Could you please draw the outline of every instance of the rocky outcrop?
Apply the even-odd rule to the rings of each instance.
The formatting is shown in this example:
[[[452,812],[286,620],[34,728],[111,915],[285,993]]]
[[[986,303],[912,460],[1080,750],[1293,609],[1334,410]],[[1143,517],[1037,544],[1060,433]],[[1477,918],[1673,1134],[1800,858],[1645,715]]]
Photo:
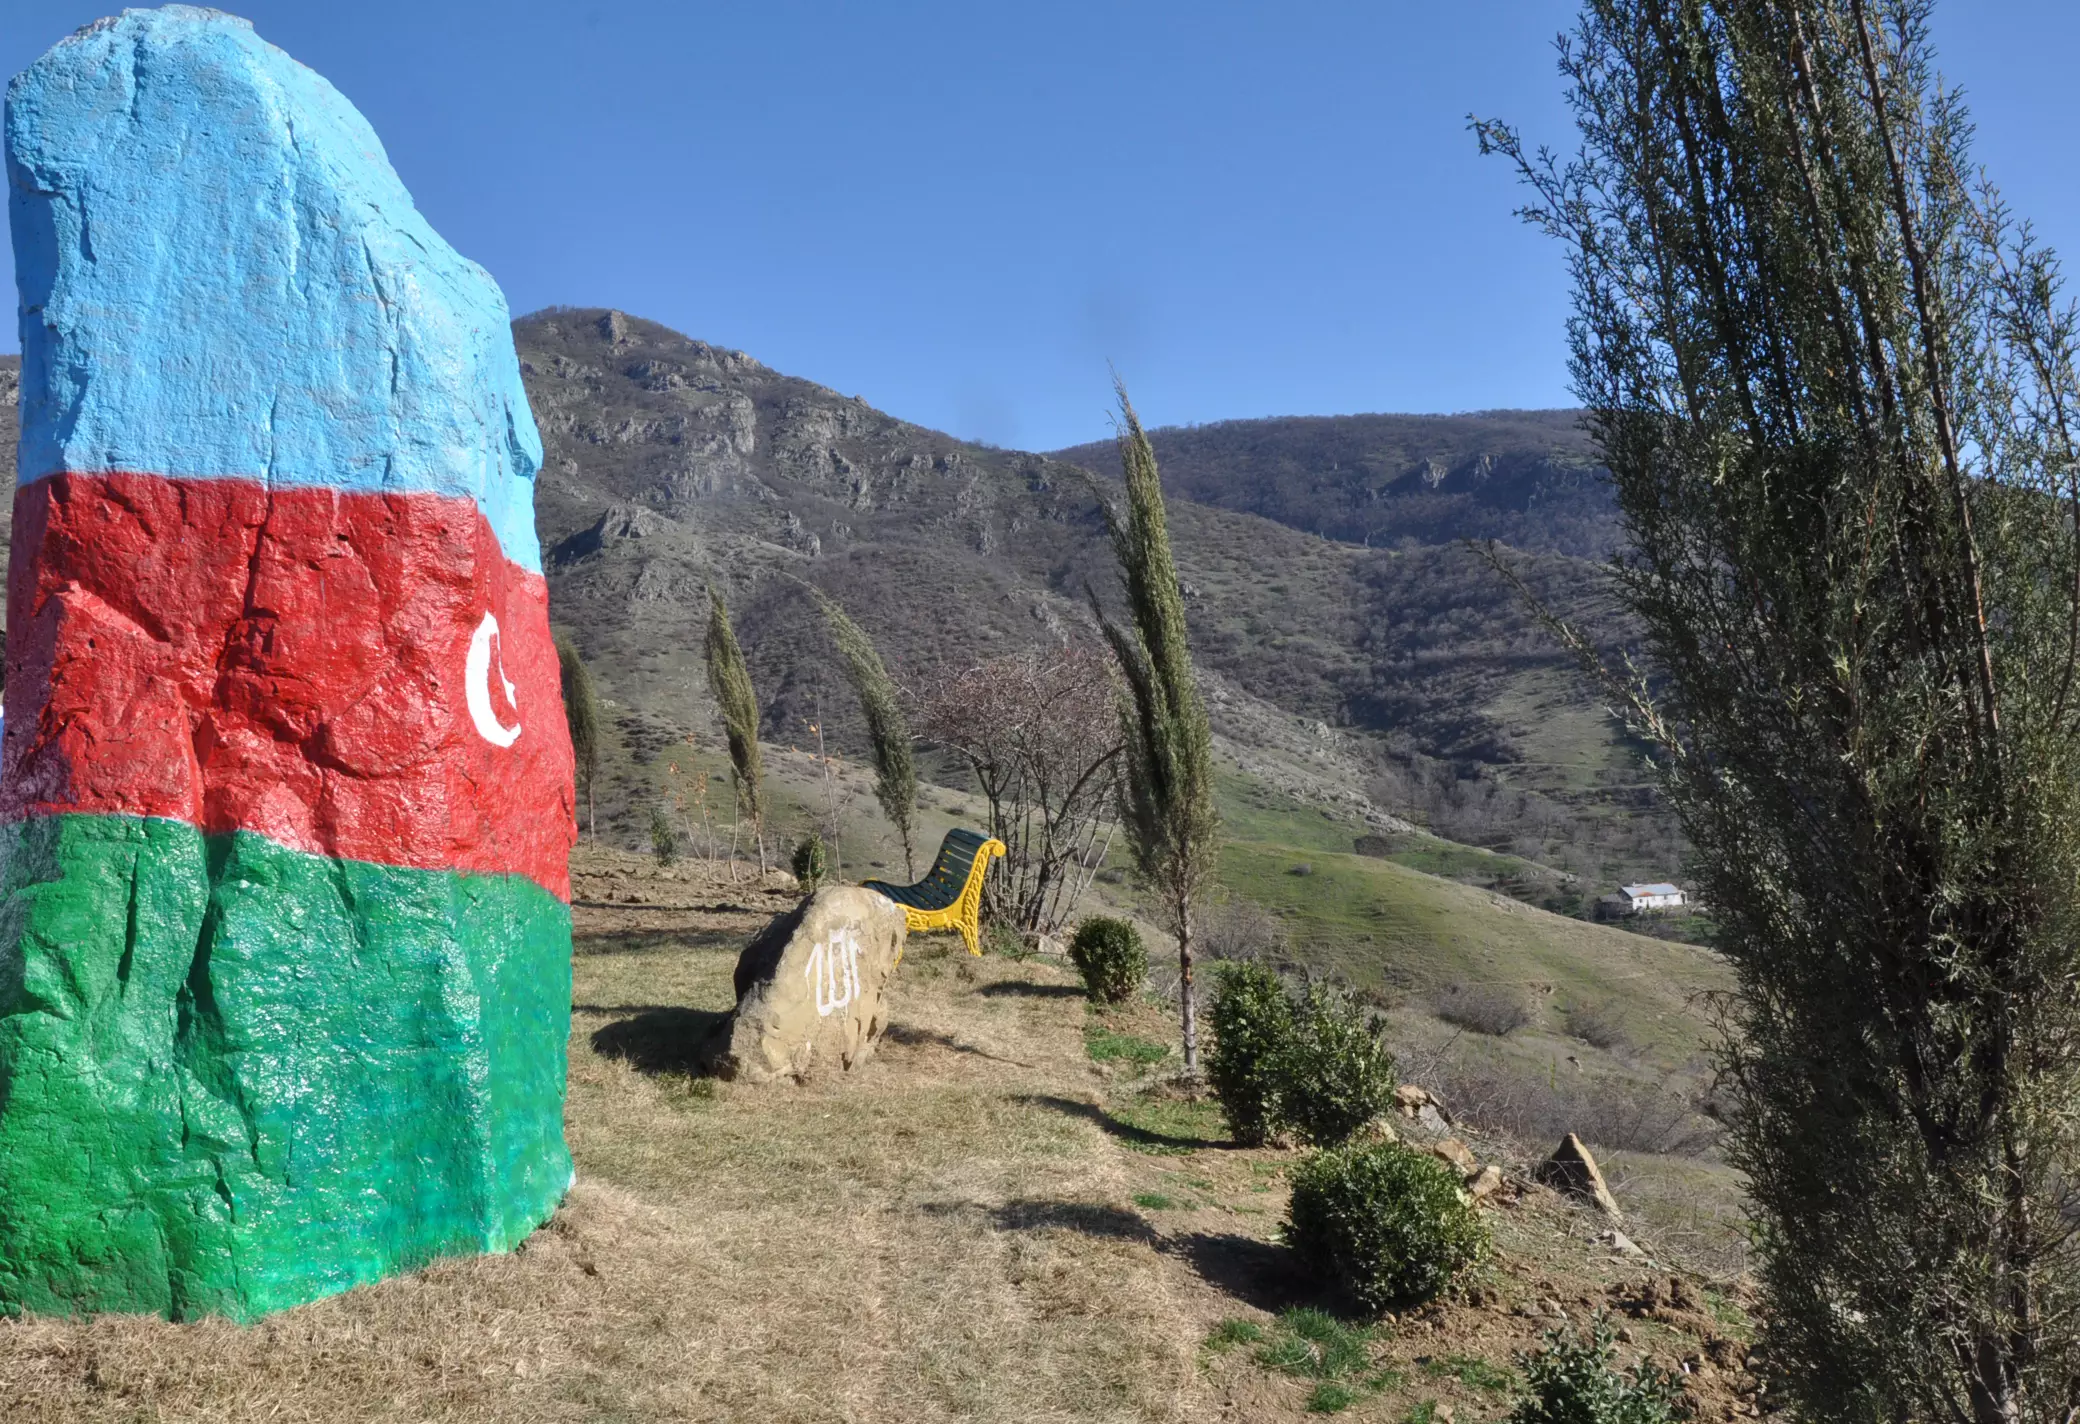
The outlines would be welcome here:
[[[99,22],[63,41],[13,82],[6,137],[25,354],[0,804],[0,1314],[97,1311],[254,1317],[455,1254],[511,1248],[549,1216],[572,1179],[561,1128],[570,997],[571,757],[532,512],[541,451],[497,286],[425,223],[363,118],[327,83],[221,12],[172,5]]]
[[[1592,1206],[1616,1221],[1622,1219],[1622,1212],[1608,1188],[1593,1155],[1575,1134],[1569,1133],[1549,1158],[1534,1171],[1534,1180]]]
[[[774,919],[742,952],[735,972],[736,1009],[715,1031],[701,1053],[710,1070],[719,1076],[757,1083],[787,1079],[803,1081],[824,1073],[850,1071],[870,1058],[887,1028],[888,987],[907,936],[905,914],[893,901],[861,887],[841,886],[819,890],[793,910]]]

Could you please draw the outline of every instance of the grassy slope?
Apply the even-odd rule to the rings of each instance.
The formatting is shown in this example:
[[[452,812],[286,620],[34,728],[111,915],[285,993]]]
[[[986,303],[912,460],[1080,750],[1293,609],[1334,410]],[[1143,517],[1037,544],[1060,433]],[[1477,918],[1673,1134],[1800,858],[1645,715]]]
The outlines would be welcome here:
[[[1219,880],[1230,893],[1272,910],[1288,925],[1295,958],[1336,973],[1358,986],[1420,996],[1452,983],[1516,985],[1540,1008],[1535,1029],[1551,1028],[1554,1013],[1577,1001],[1617,1004],[1645,1042],[1660,1044],[1671,1063],[1693,1058],[1705,1037],[1696,995],[1728,985],[1724,965],[1707,951],[1547,912],[1489,888],[1550,874],[1530,862],[1428,837],[1402,837],[1386,859],[1355,854],[1352,847],[1364,828],[1251,783],[1230,779],[1220,800],[1227,837]]]
[[[685,1073],[690,1043],[730,1003],[729,974],[744,938],[790,899],[684,867],[665,877],[636,858],[585,850],[577,857],[577,948],[568,1127],[580,1180],[554,1222],[512,1256],[450,1262],[242,1328],[123,1319],[0,1323],[0,1402],[9,1421],[342,1419],[475,1420],[1074,1421],[1302,1420],[1312,1384],[1263,1367],[1245,1347],[1217,1354],[1202,1343],[1222,1320],[1269,1326],[1273,1311],[1321,1298],[1274,1239],[1293,1153],[1228,1146],[1209,1106],[1176,1099],[1131,1059],[1095,1064],[1086,1046],[1090,1016],[1059,967],[966,957],[939,939],[914,945],[899,980],[888,1042],[864,1069],[841,1081],[763,1089],[703,1083]],[[1576,1314],[1629,1298],[1647,1272],[1594,1244],[1600,1221],[1536,1197],[1492,1214],[1501,1254],[1475,1277],[1482,1303],[1452,1302],[1386,1331],[1369,1364],[1393,1381],[1343,1417],[1399,1421],[1426,1401],[1450,1402],[1461,1419],[1494,1417],[1507,1396],[1489,1385],[1545,1326],[1524,1308],[1550,1298]],[[1642,1350],[1671,1363],[1719,1340],[1721,1357],[1739,1358],[1740,1319],[1690,1313],[1630,1321]],[[1141,1004],[1103,1025],[1116,1038],[1166,1039],[1168,1012]],[[1712,1420],[1731,1417],[1723,1373],[1695,1380]],[[1475,1140],[1482,1155],[1521,1169],[1505,1145]],[[1652,1220],[1627,1228],[1661,1250]]]

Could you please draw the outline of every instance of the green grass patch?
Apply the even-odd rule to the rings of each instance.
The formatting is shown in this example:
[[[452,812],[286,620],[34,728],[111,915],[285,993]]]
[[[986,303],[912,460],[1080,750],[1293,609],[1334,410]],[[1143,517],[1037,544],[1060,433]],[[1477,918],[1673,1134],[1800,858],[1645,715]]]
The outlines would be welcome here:
[[[1426,1374],[1435,1378],[1449,1378],[1471,1388],[1500,1392],[1510,1390],[1516,1383],[1512,1372],[1480,1357],[1454,1355],[1428,1361],[1423,1367]]]
[[[1744,1341],[1752,1334],[1753,1324],[1746,1312],[1729,1297],[1719,1291],[1708,1288],[1702,1292],[1708,1309],[1715,1322]]]
[[[1337,1413],[1401,1382],[1398,1372],[1372,1368],[1372,1350],[1378,1336],[1376,1328],[1346,1323],[1318,1308],[1298,1307],[1283,1311],[1268,1334],[1259,1329],[1255,1361],[1264,1368],[1315,1383],[1304,1406],[1312,1413]]]
[[[1154,1097],[1118,1107],[1110,1114],[1114,1124],[1111,1133],[1131,1149],[1159,1155],[1171,1155],[1227,1145],[1231,1140],[1217,1104]]]
[[[1209,1352],[1223,1354],[1239,1345],[1260,1343],[1264,1337],[1264,1329],[1254,1322],[1237,1318],[1231,1318],[1219,1322],[1209,1333],[1204,1343]]]
[[[1175,1199],[1160,1193],[1145,1192],[1135,1194],[1132,1198],[1136,1205],[1148,1210],[1177,1210],[1181,1204]]]
[[[1324,1381],[1315,1386],[1306,1403],[1306,1410],[1311,1413],[1326,1414],[1338,1413],[1365,1398],[1367,1394],[1339,1381]]]
[[[1085,1027],[1086,1051],[1091,1060],[1098,1063],[1125,1062],[1140,1065],[1152,1065],[1166,1059],[1171,1051],[1168,1045],[1112,1030],[1102,1024],[1092,1023]]]
[[[1222,835],[1229,840],[1279,844],[1301,851],[1350,852],[1357,836],[1368,832],[1369,826],[1360,819],[1341,816],[1291,796],[1254,779],[1226,771],[1216,778],[1216,803],[1222,819]]]

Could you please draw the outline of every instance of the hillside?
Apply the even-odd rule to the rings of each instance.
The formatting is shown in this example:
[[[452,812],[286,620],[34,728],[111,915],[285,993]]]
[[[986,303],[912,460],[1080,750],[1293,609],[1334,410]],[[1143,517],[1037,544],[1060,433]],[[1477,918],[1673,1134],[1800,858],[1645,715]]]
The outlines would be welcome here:
[[[909,686],[987,653],[1090,636],[1089,595],[1110,600],[1116,586],[1095,489],[1116,487],[1108,448],[1066,452],[1088,463],[970,444],[874,410],[865,403],[620,312],[551,310],[516,321],[514,334],[547,452],[536,504],[557,625],[575,635],[611,705],[602,825],[625,840],[641,836],[668,745],[716,741],[699,652],[710,581],[731,601],[762,698],[766,740],[801,744],[819,722],[843,751],[862,749],[853,705],[800,581],[816,584],[853,611]],[[1535,412],[1469,417],[1348,417],[1240,422],[1155,434],[1173,499],[1172,529],[1225,763],[1243,775],[1387,828],[1411,819],[1447,837],[1551,863],[1593,882],[1674,872],[1674,832],[1642,783],[1638,760],[1510,590],[1455,539],[1487,533],[1506,539],[1533,587],[1611,644],[1628,640],[1584,554],[1604,550],[1614,526],[1568,414]],[[13,400],[6,400],[0,454],[11,477]],[[15,361],[0,367],[10,397]]]
[[[1150,431],[1168,489],[1196,502],[1249,513],[1341,541],[1377,548],[1495,539],[1519,549],[1602,560],[1615,551],[1619,537],[1615,509],[1576,411],[1497,411],[1458,415],[1363,415],[1239,420]],[[1055,451],[1056,458],[1097,470],[1117,460],[1108,442]]]
[[[688,734],[713,738],[698,647],[710,579],[731,599],[764,703],[766,738],[793,743],[819,718],[845,748],[860,748],[849,697],[797,579],[817,584],[854,612],[908,684],[982,653],[1088,635],[1088,594],[1109,600],[1116,585],[1094,489],[1117,487],[1110,468],[966,443],[874,410],[862,402],[619,312],[553,310],[520,319],[514,331],[548,456],[537,499],[556,616],[600,669],[621,735],[610,823],[650,795],[656,751]],[[1561,860],[1592,879],[1670,871],[1671,830],[1641,793],[1636,758],[1580,690],[1567,663],[1496,576],[1456,543],[1369,549],[1247,512],[1179,499],[1172,506],[1172,531],[1225,755],[1288,791],[1368,800],[1380,815],[1416,818],[1448,836]],[[1524,572],[1553,603],[1615,643],[1625,631],[1602,603],[1596,568],[1527,536]],[[1506,421],[1523,447],[1566,434],[1559,416]],[[1267,748],[1310,746],[1305,776]],[[1442,460],[1465,431],[1447,420]]]

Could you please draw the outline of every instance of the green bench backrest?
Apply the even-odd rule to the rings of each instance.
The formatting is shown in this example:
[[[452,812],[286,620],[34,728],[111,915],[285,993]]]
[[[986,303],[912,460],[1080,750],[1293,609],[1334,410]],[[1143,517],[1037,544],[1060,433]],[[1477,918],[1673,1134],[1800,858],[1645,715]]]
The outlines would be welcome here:
[[[925,911],[944,910],[956,902],[965,886],[976,856],[989,837],[956,827],[945,836],[933,867],[924,879],[912,885],[900,887],[876,880],[862,882],[864,887],[875,890],[900,904]]]

